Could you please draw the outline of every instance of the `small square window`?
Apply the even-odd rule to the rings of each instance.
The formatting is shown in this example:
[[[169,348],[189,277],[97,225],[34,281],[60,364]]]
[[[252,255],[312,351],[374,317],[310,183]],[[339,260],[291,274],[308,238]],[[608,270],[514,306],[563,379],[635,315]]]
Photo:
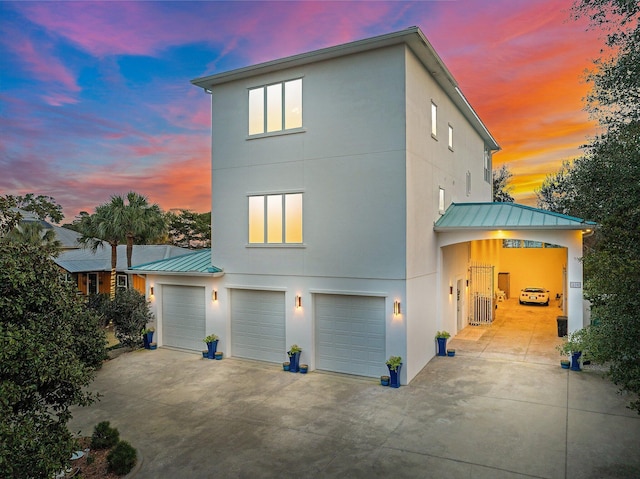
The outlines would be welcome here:
[[[438,208],[440,213],[444,215],[445,209],[445,189],[441,187],[440,186],[439,191]]]

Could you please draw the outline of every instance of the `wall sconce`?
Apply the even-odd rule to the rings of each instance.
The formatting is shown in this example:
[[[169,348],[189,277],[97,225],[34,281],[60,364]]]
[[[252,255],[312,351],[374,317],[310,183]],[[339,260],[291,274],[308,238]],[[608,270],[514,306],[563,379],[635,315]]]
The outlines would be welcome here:
[[[154,296],[154,288],[152,285],[150,288],[150,296]]]
[[[218,300],[218,294],[217,290],[214,289],[212,292],[212,301],[217,302]]]
[[[301,297],[300,295],[296,295],[295,300],[295,307],[297,308],[301,308],[302,304],[301,301]]]
[[[470,286],[469,285],[469,279],[466,279],[466,287]]]
[[[396,301],[398,300],[394,301],[394,315],[397,316],[401,314],[401,305],[400,301]]]
[[[449,294],[452,295],[453,293],[453,287],[451,284],[449,287]]]

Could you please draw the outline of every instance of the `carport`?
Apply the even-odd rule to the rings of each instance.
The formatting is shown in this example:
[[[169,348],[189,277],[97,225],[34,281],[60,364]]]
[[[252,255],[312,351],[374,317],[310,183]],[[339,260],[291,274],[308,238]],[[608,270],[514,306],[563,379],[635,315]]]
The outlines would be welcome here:
[[[583,327],[583,274],[581,261],[583,237],[592,233],[596,224],[581,219],[513,203],[453,203],[435,224],[433,229],[438,233],[439,263],[441,275],[441,308],[442,328],[455,334],[463,330],[468,324],[488,325],[495,321],[499,276],[512,268],[519,273],[513,275],[511,287],[511,298],[517,297],[520,288],[527,286],[546,286],[528,283],[533,282],[547,283],[553,298],[557,296],[562,300],[558,315],[567,315],[570,332]],[[514,249],[514,245],[521,246],[526,245],[541,246],[535,251],[531,248]]]

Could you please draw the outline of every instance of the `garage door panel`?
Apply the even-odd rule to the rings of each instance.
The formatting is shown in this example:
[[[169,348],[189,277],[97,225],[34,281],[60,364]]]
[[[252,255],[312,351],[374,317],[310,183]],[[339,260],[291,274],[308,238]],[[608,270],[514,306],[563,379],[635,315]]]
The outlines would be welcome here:
[[[205,335],[205,300],[204,287],[199,287],[172,285],[162,285],[163,325],[163,345],[192,350],[201,350],[203,346],[202,340]]]
[[[234,356],[280,363],[286,357],[284,292],[261,291],[234,289],[231,293],[231,326],[232,352]]]
[[[314,299],[316,330],[316,352],[317,368],[327,370],[374,377],[380,375],[384,371],[385,355],[385,313],[384,298],[374,297],[317,294]]]

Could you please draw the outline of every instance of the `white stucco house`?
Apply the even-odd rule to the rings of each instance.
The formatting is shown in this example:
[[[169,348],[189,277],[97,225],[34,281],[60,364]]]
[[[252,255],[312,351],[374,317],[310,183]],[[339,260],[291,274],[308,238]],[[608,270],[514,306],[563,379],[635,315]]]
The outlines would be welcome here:
[[[463,95],[457,83],[419,28],[414,28],[199,78],[191,82],[210,95],[212,118],[212,249],[134,268],[137,273],[147,275],[148,292],[157,317],[158,345],[201,350],[203,336],[214,332],[220,336],[219,348],[228,356],[282,363],[291,344],[302,346],[302,361],[315,369],[375,377],[386,372],[385,361],[391,355],[403,356],[402,383],[407,384],[435,354],[435,332],[443,329],[453,334],[472,323],[491,321],[495,292],[541,283],[563,300],[571,331],[582,326],[582,236],[593,224],[520,205],[492,203],[491,158],[500,147]]]

